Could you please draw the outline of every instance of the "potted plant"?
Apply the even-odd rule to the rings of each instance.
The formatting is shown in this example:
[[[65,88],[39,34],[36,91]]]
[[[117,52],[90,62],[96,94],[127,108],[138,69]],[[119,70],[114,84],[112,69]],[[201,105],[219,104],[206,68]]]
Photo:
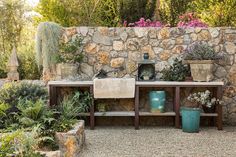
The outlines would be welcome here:
[[[200,115],[202,108],[204,112],[209,113],[215,112],[215,105],[219,105],[222,103],[219,101],[220,100],[213,97],[212,99],[211,94],[209,90],[207,90],[203,92],[191,93],[187,98],[187,102],[185,102],[185,106],[183,107],[181,107],[182,121],[182,128],[184,132],[188,132],[191,133],[195,132],[199,132],[200,116]]]
[[[97,108],[99,112],[106,112],[107,110],[107,104],[103,103],[99,103],[98,105],[97,103]]]
[[[152,73],[148,70],[143,70],[140,75],[140,78],[142,78],[142,80],[146,81],[150,80],[151,76],[152,78]]]
[[[183,64],[181,59],[175,58],[173,64],[169,67],[164,68],[161,72],[162,76],[161,79],[165,80],[166,81],[185,81],[188,76],[190,76],[190,70],[188,66]]]
[[[215,50],[205,43],[201,42],[195,42],[186,49],[185,56],[185,63],[186,63],[190,64],[191,74],[193,78],[193,81],[207,81],[207,82],[213,79],[213,69],[215,61],[221,58],[215,51],[213,51]]]
[[[60,79],[66,78],[71,76],[75,76],[78,72],[79,63],[82,61],[83,57],[83,55],[80,48],[81,46],[81,41],[82,41],[80,37],[76,36],[76,38],[72,38],[72,39],[65,43],[60,43],[60,48],[58,53],[54,55],[54,59],[57,64],[56,67],[57,74],[57,78]]]

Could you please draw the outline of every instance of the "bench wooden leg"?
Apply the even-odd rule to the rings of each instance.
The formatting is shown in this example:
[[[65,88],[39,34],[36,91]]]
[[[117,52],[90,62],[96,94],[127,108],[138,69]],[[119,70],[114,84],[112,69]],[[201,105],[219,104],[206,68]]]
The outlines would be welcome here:
[[[135,91],[135,129],[139,129],[139,86],[136,86]]]
[[[90,129],[93,130],[94,130],[95,123],[94,108],[94,99],[92,95],[92,103],[90,109]],[[94,95],[93,94],[93,86],[90,86],[90,94]]]
[[[216,123],[218,130],[223,130],[222,119],[223,116],[222,107],[221,105],[217,105],[216,107],[216,111],[218,115],[216,118],[217,118],[216,121]],[[222,90],[222,86],[218,87],[217,88],[217,99],[222,100],[222,96],[223,92]]]
[[[180,128],[180,87],[176,87],[175,90],[174,106],[175,112],[176,113],[175,120],[175,126],[176,128]]]
[[[57,87],[50,85],[49,86],[49,102],[50,106],[58,105],[57,104]]]

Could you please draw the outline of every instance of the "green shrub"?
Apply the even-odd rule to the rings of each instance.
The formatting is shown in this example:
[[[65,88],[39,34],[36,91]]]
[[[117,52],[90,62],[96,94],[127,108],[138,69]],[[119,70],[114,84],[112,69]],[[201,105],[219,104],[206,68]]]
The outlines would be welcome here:
[[[17,107],[19,111],[19,115],[18,120],[19,118],[19,123],[25,127],[30,127],[40,125],[44,127],[45,125],[49,125],[55,120],[54,117],[54,113],[52,109],[51,111],[44,101],[40,99],[35,102],[27,100],[28,99],[23,99],[21,100],[20,100],[17,106]]]
[[[56,132],[66,132],[72,128],[77,121],[78,114],[81,112],[87,112],[90,108],[92,97],[88,92],[76,92],[69,96],[64,99],[59,105],[54,108],[49,108],[47,105],[47,94],[42,87],[37,85],[32,88],[32,84],[22,84],[12,83],[14,84],[9,84],[2,89],[4,91],[3,94],[0,90],[0,95],[4,98],[5,102],[9,102],[10,105],[3,103],[0,104],[0,121],[2,125],[0,132],[8,132],[13,130],[22,129],[26,131],[32,131],[32,128],[37,128],[38,138],[44,139],[37,144],[44,147],[46,146],[51,149],[58,149],[58,146],[56,142],[54,137]],[[11,105],[15,105],[15,110],[9,111],[8,107],[11,107]],[[19,98],[13,102],[8,100],[14,99]],[[29,94],[27,90],[31,91]],[[10,97],[7,93],[12,95]]]
[[[196,13],[197,13],[201,20],[202,20],[212,27],[229,27],[236,26],[236,14],[235,10],[236,6],[236,1],[234,0],[194,0],[193,2],[192,0],[191,10]]]
[[[166,81],[184,81],[187,76],[190,76],[190,71],[188,66],[187,65],[183,65],[182,60],[180,60],[176,58],[174,61],[174,63],[168,68],[166,68],[161,71],[162,75],[162,76],[161,80],[162,79]]]
[[[57,109],[57,110],[59,114],[58,123],[55,124],[55,130],[60,131],[70,130],[77,120],[78,114],[80,113],[87,112],[89,109],[91,105],[91,102],[92,98],[89,92],[80,92],[78,91],[73,94],[67,97],[65,97],[63,101],[62,101]]]
[[[6,112],[9,108],[9,105],[4,103],[1,103],[0,101],[0,128],[1,130],[4,126],[4,123],[7,116]]]
[[[53,55],[54,58],[56,63],[78,63],[82,61],[83,57],[83,55],[81,51],[79,51],[79,49],[81,46],[82,39],[78,36],[75,37],[77,38],[69,40],[67,43],[60,43],[60,46],[59,53]]]
[[[133,23],[139,20],[140,18],[151,19],[155,11],[155,4],[157,0],[124,0],[120,0],[120,6],[119,10],[120,14],[122,20],[126,20],[129,23]]]
[[[36,131],[38,129],[33,129],[33,131],[31,132],[24,132],[24,130],[19,130],[9,133],[6,134],[1,137],[0,138],[1,147],[0,152],[0,157],[12,156],[17,157],[42,157],[44,156],[36,152],[36,150],[41,139]]]
[[[192,0],[160,0],[160,4],[158,10],[160,18],[160,19],[163,23],[170,24],[170,26],[175,27],[179,20],[179,16],[185,13],[188,9],[190,4],[191,4]]]
[[[26,52],[22,52],[18,54],[19,64],[18,70],[20,77],[20,79],[35,80],[40,79],[42,71],[38,69],[38,68],[35,57],[34,51],[33,51],[34,49],[35,48],[31,47],[27,49]]]
[[[0,69],[0,78],[6,78],[7,77],[7,73],[2,69]]]
[[[26,99],[35,102],[39,99],[46,100],[47,100],[48,96],[48,94],[46,88],[40,85],[30,83],[22,82],[20,83],[8,83],[4,84],[2,88],[0,90],[0,100],[1,102],[9,104],[11,107],[15,107],[18,103],[20,99]]]

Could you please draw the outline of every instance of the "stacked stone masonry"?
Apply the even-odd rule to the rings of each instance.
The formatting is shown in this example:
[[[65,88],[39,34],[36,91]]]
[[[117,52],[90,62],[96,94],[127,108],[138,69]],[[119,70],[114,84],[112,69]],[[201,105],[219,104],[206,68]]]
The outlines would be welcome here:
[[[81,35],[83,39],[83,52],[85,56],[82,63],[80,65],[79,75],[81,80],[92,80],[93,76],[101,69],[107,71],[111,71],[108,75],[111,77],[136,77],[137,73],[137,61],[141,60],[143,52],[148,52],[151,59],[156,60],[157,81],[161,76],[160,71],[165,67],[170,65],[176,57],[181,57],[183,54],[185,49],[192,43],[196,41],[204,41],[214,48],[216,52],[224,55],[224,59],[215,65],[214,74],[214,80],[224,81],[225,83],[223,100],[224,122],[227,124],[236,124],[236,58],[235,54],[236,50],[236,28],[191,28],[187,29],[177,28],[129,28],[119,27],[115,28],[99,27],[74,27],[70,28],[67,28],[63,36],[64,41],[67,41]],[[129,110],[133,110],[133,100],[121,101],[117,100],[119,105],[116,109],[128,108]],[[144,107],[140,109],[148,109],[148,103],[147,98],[142,100],[140,105]],[[0,80],[0,86],[3,84],[4,80]],[[145,91],[142,93],[146,93],[149,91]]]
[[[236,28],[190,28],[186,29],[180,28],[148,28],[126,27],[128,28],[120,27],[115,28],[99,27],[75,27],[71,28],[67,28],[63,36],[65,41],[78,36],[82,36],[84,45],[83,52],[85,55],[83,62],[80,67],[80,76],[86,80],[91,80],[94,75],[101,69],[108,71],[113,71],[108,75],[111,77],[135,77],[137,74],[137,61],[141,60],[143,52],[148,52],[151,59],[156,60],[157,80],[161,76],[160,71],[165,67],[170,65],[176,57],[181,57],[187,47],[192,43],[196,41],[204,41],[214,48],[216,52],[224,55],[224,59],[217,63],[214,70],[214,80],[219,80],[224,81],[226,85],[224,89],[224,102],[223,106],[224,112],[224,122],[232,124],[236,124],[236,64],[235,60],[236,44]]]

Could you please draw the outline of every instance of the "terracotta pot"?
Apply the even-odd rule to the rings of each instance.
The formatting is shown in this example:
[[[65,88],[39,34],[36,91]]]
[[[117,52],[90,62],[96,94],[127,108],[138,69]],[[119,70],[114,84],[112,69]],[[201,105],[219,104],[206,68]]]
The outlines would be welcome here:
[[[72,76],[72,78],[76,76],[78,74],[78,70],[79,66],[77,64],[63,63],[59,63],[61,64],[57,64],[56,67],[56,73],[57,77],[55,78],[60,79],[71,78]]]
[[[204,81],[208,82],[212,80],[213,78],[213,73],[214,61],[212,60],[187,60],[184,62],[190,64],[191,74],[193,78],[193,81],[203,82]]]

